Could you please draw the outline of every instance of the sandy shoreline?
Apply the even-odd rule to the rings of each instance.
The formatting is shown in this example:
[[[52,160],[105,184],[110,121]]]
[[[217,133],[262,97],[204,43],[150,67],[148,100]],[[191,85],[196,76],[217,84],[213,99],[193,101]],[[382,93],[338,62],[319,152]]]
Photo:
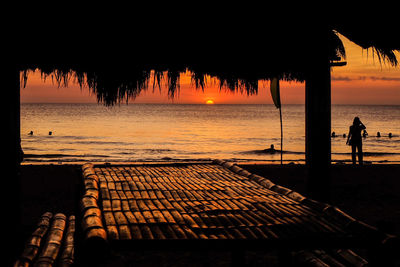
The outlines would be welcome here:
[[[394,234],[400,235],[400,180],[398,176],[400,172],[400,164],[386,164],[366,165],[362,167],[356,167],[349,165],[337,165],[332,166],[332,204],[340,208],[355,218]],[[48,165],[35,165],[23,165],[21,169],[22,191],[22,216],[24,228],[28,231],[34,225],[41,214],[47,211],[64,213],[67,215],[76,213],[79,199],[79,191],[81,186],[80,175],[80,165],[76,164]],[[250,172],[266,177],[275,183],[292,189],[306,196],[306,178],[304,165],[294,164],[281,165],[277,164],[248,164],[239,164]]]

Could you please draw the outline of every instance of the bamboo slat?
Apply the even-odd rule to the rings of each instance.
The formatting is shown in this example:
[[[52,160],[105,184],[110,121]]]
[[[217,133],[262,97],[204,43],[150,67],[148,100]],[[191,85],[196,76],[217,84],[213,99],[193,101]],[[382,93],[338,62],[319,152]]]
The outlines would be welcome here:
[[[98,208],[97,199],[91,196],[84,195],[81,200],[81,211],[83,212],[88,209],[93,208]]]
[[[60,266],[65,266],[63,267],[71,266],[74,262],[74,245],[75,225],[75,216],[71,215],[68,219],[68,225],[67,229],[65,233],[63,248],[60,258],[59,263]]]
[[[15,262],[14,266],[29,266],[37,256],[44,238],[50,226],[50,221],[53,216],[51,212],[45,212],[40,218],[38,222],[37,227],[25,244],[24,249],[19,259]]]
[[[215,159],[214,164],[180,164],[174,165],[149,163],[140,165],[96,167],[87,164],[83,168],[86,194],[82,197],[81,206],[83,213],[83,226],[88,229],[104,229],[110,240],[129,239],[269,239],[296,237],[303,238],[306,233],[320,234],[346,234],[340,226],[346,223],[358,229],[353,220],[334,207],[310,200],[287,188],[277,185],[265,178],[251,173],[232,163]],[[105,224],[101,225],[103,219]]]
[[[106,236],[107,236],[109,240],[118,240],[119,238],[119,234],[118,229],[116,225],[107,225],[106,228],[107,231]],[[98,228],[96,229],[100,229],[102,230],[104,229]],[[103,234],[103,232],[100,233]]]
[[[128,240],[132,239],[131,231],[130,230],[128,225],[120,225],[118,226],[119,238],[122,240]]]
[[[46,241],[38,258],[35,265],[48,264],[53,265],[58,255],[61,245],[66,224],[66,215],[59,213],[54,216],[53,221],[49,229]]]
[[[138,240],[143,239],[143,237],[141,233],[140,228],[138,225],[134,224],[130,224],[129,226],[131,231],[132,239],[134,239]]]
[[[298,262],[302,265],[308,266],[325,267],[329,267],[329,265],[325,263],[311,252],[309,251],[304,250],[297,252],[295,255],[297,262]]]
[[[154,239],[153,233],[151,231],[150,227],[148,225],[142,224],[141,226],[140,224],[140,228],[143,238],[144,239]]]
[[[340,249],[336,251],[335,250],[334,255],[338,255],[341,259],[345,260],[345,262],[354,266],[360,266],[360,267],[364,266],[368,266],[368,262],[364,259],[355,253],[351,250],[347,249]]]

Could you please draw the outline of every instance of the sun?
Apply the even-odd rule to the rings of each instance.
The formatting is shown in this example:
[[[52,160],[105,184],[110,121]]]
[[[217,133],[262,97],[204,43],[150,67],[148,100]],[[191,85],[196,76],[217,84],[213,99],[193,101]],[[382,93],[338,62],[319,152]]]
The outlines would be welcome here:
[[[214,104],[214,101],[210,99],[206,101],[206,104]]]

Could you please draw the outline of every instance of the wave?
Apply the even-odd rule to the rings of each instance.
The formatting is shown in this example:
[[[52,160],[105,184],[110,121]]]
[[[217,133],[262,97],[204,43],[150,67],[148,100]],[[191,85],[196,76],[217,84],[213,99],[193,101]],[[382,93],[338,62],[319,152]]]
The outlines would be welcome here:
[[[281,150],[277,149],[272,150],[270,149],[266,149],[262,150],[254,150],[239,152],[239,154],[262,154],[269,155],[280,154],[281,152]],[[300,155],[305,154],[305,152],[291,151],[287,151],[283,150],[282,153],[285,154],[291,154]]]
[[[276,149],[277,150],[272,151],[269,149],[266,149],[262,150],[254,150],[239,152],[239,154],[262,154],[269,155],[280,154],[280,150]],[[400,153],[396,152],[363,152],[364,157],[365,156],[383,156],[396,155],[400,155]],[[305,155],[305,152],[291,151],[287,151],[283,150],[283,154]],[[351,152],[333,152],[330,154],[335,155],[351,155]]]
[[[129,142],[117,141],[113,141],[107,140],[103,137],[81,136],[34,136],[32,137],[26,137],[21,139],[22,142],[31,144],[32,143],[44,142],[49,143],[67,144],[88,145],[124,145],[128,146],[131,145],[135,145],[135,143]]]
[[[110,157],[106,155],[86,154],[80,155],[66,154],[24,154],[24,160],[26,159],[45,158],[94,158],[98,157],[99,158],[106,158]]]
[[[366,156],[375,156],[377,157],[382,156],[399,155],[400,155],[400,153],[394,152],[363,152],[363,155]],[[340,155],[351,155],[351,152],[345,152],[341,153],[337,152],[338,153],[333,153],[331,154]]]

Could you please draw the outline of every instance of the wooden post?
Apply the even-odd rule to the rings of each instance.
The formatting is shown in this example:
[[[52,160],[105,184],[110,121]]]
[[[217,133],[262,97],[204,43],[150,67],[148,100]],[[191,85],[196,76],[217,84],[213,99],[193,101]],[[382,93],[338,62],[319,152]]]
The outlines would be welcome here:
[[[313,51],[314,54],[310,60],[311,64],[307,71],[306,77],[305,88],[306,94],[305,99],[306,129],[306,161],[308,180],[307,188],[309,197],[324,202],[329,202],[330,198],[330,175],[331,153],[331,87],[330,66],[328,49],[329,47],[328,40],[320,35],[320,40],[316,40]]]
[[[16,64],[3,63],[1,75],[3,99],[2,103],[4,120],[3,144],[2,185],[2,193],[5,209],[4,213],[7,219],[3,220],[5,236],[3,240],[5,245],[5,255],[7,255],[8,262],[12,261],[15,256],[17,246],[21,239],[20,234],[21,219],[20,178],[20,115],[20,83],[19,70]]]

